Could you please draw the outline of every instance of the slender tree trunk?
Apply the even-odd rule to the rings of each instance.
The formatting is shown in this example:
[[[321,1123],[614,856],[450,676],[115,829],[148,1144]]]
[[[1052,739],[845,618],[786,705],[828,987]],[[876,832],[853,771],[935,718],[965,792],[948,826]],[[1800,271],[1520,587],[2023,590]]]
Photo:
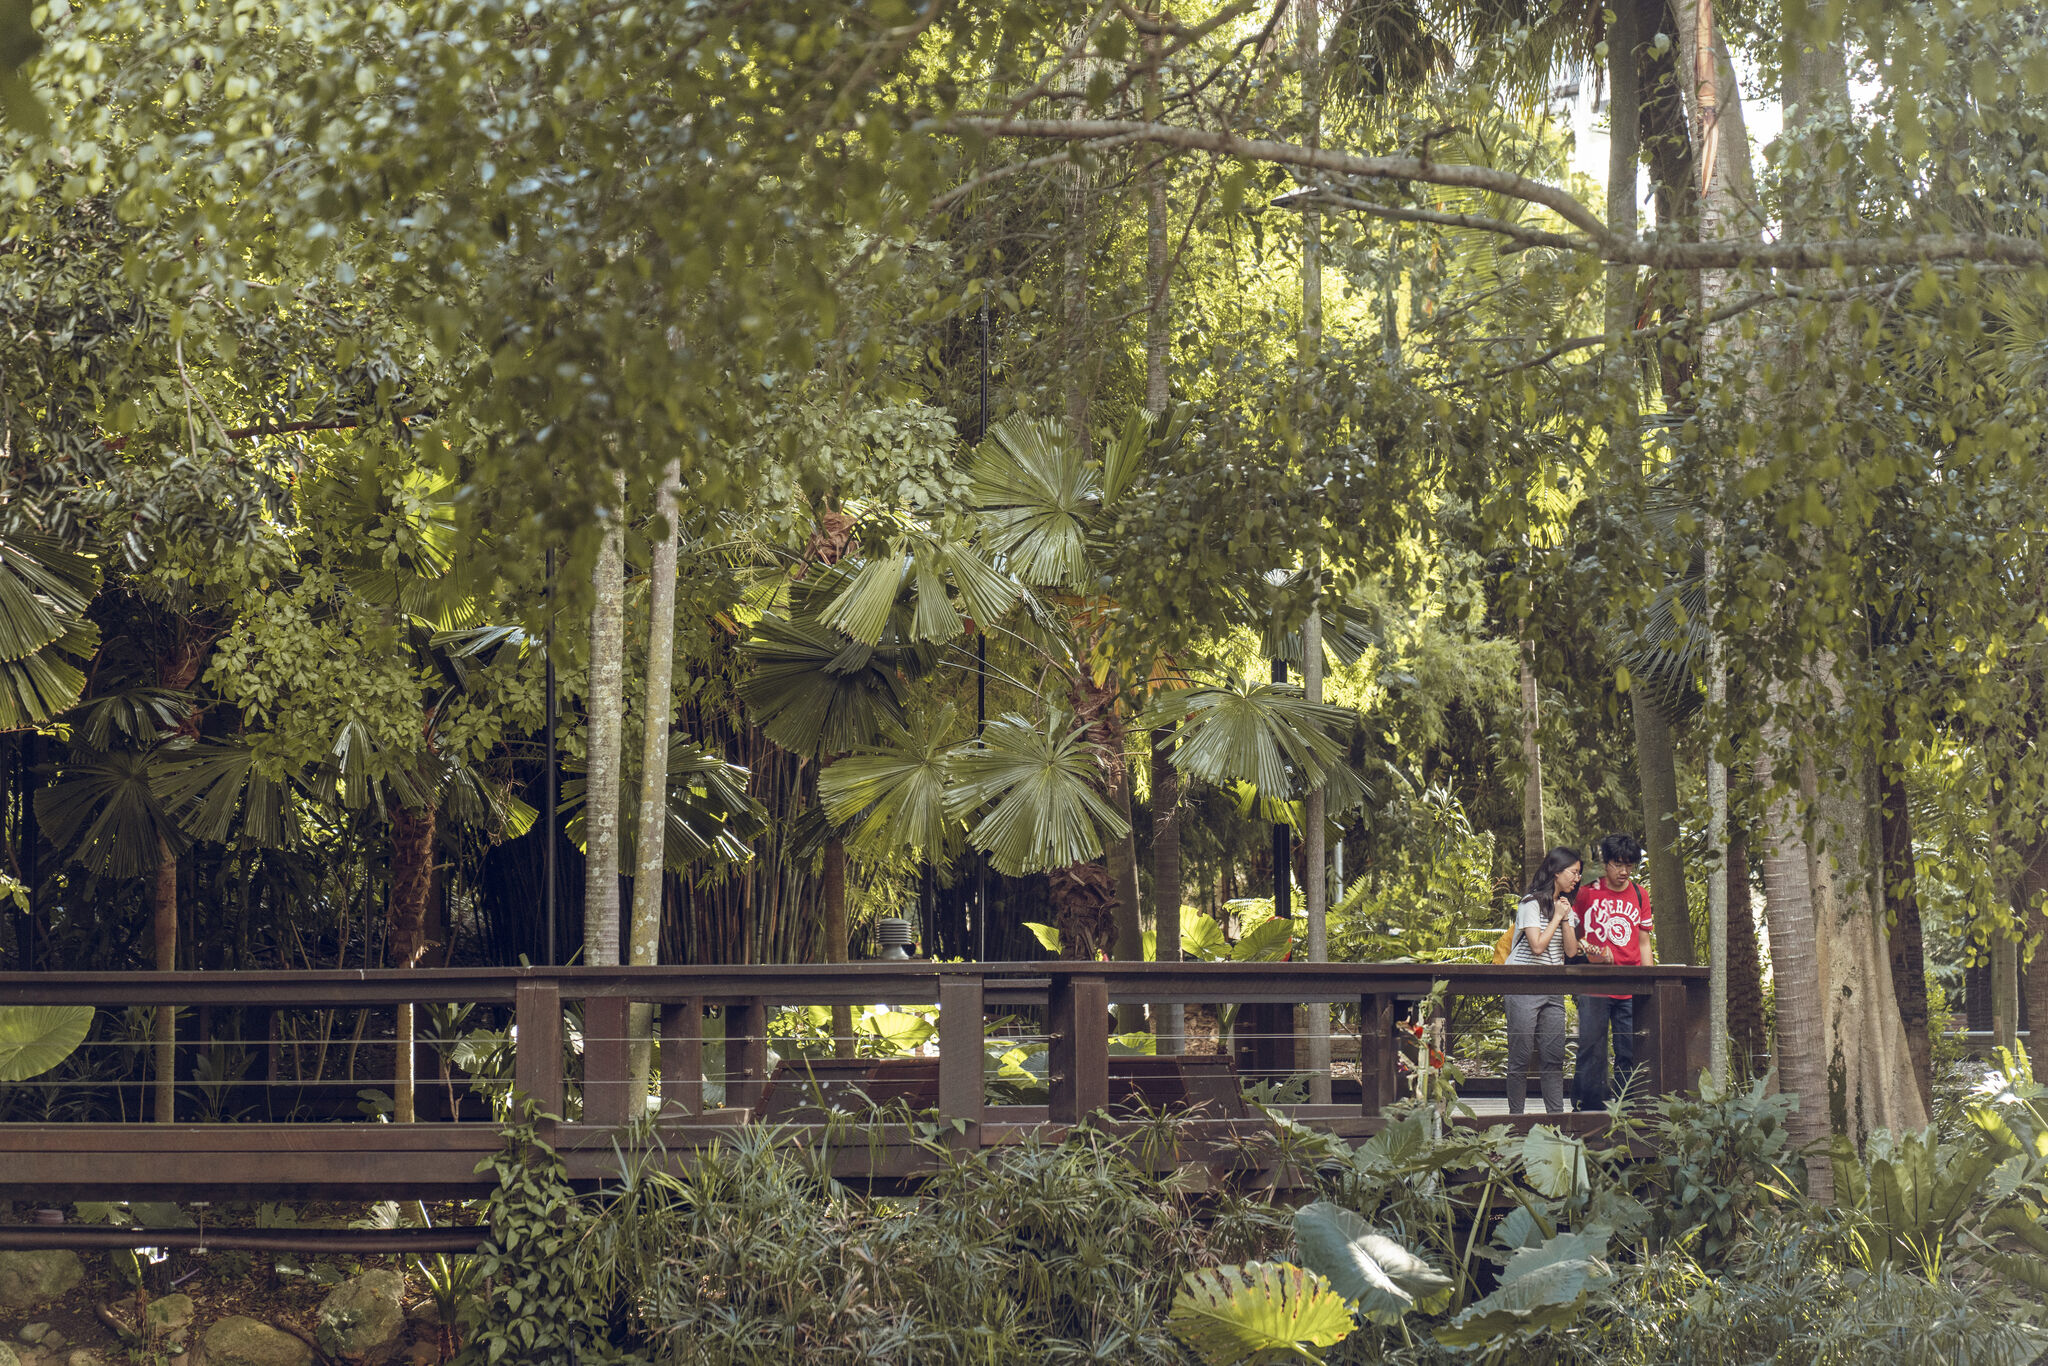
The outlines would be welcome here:
[[[587,694],[587,773],[584,820],[586,860],[583,963],[587,966],[616,966],[620,963],[619,838],[623,728],[625,559],[623,546],[625,480],[622,472],[617,481],[617,506],[609,510],[594,569],[594,597],[590,634],[590,676]]]
[[[168,973],[177,969],[178,907],[177,881],[178,858],[167,836],[158,834],[158,858],[153,889],[153,934],[156,971]],[[176,1122],[175,1072],[175,1007],[166,1003],[157,1008],[154,1032],[154,1120],[160,1124]]]
[[[1932,1043],[1921,915],[1918,900],[1911,817],[1904,775],[1896,708],[1886,705],[1884,751],[1875,764],[1880,793],[1881,819],[1881,857],[1885,903],[1889,916],[1888,946],[1893,983],[1923,1106],[1932,1107]]]
[[[2017,1044],[2020,993],[2019,944],[2006,932],[1994,929],[1990,943],[1994,1041],[1997,1046],[2010,1050]]]
[[[653,966],[659,962],[667,808],[667,763],[672,709],[677,561],[681,536],[678,506],[681,474],[680,459],[671,459],[656,492],[655,521],[667,530],[655,544],[650,575],[649,628],[640,801],[636,837],[629,961],[634,966]],[[630,1074],[639,1094],[646,1089],[652,1061],[652,1004],[636,1001],[629,1008]]]
[[[1180,846],[1180,777],[1171,762],[1172,728],[1163,729],[1155,736],[1151,757],[1151,779],[1153,808],[1154,910],[1157,962],[1180,962],[1182,884]],[[1157,1048],[1161,1054],[1185,1052],[1185,1006],[1173,1004],[1160,1007],[1154,1017],[1160,1021]]]
[[[1547,851],[1543,814],[1541,756],[1538,734],[1539,721],[1537,681],[1534,666],[1534,642],[1525,637],[1520,649],[1521,747],[1525,769],[1523,815],[1524,882],[1533,877],[1544,861]]]
[[[1084,367],[1088,337],[1088,255],[1090,228],[1088,175],[1080,164],[1071,166],[1066,201],[1067,215],[1063,270],[1063,300],[1066,340],[1065,373],[1065,400],[1067,423],[1074,439],[1087,445],[1088,389]]]
[[[1179,818],[1180,778],[1170,761],[1172,728],[1155,735],[1151,751],[1152,828],[1156,962],[1171,963],[1181,960],[1181,880]],[[1147,321],[1145,351],[1145,410],[1155,418],[1165,413],[1170,405],[1168,362],[1171,326],[1169,232],[1167,184],[1163,157],[1148,161],[1144,175],[1147,211]],[[1153,1008],[1157,1053],[1171,1055],[1185,1051],[1185,1006],[1161,1003]],[[1143,88],[1147,119],[1156,121],[1161,115],[1160,64],[1163,54],[1163,35],[1155,33],[1145,36],[1146,71]]]
[[[1694,958],[1693,937],[1684,872],[1678,851],[1678,797],[1674,741],[1668,717],[1644,688],[1631,689],[1630,700],[1637,742],[1637,753],[1642,792],[1645,839],[1649,856],[1649,877],[1655,918],[1656,952],[1660,962],[1685,964]]]
[[[824,913],[823,960],[828,963],[846,963],[849,958],[849,927],[846,903],[846,881],[847,859],[843,840],[836,830],[826,841],[823,855],[822,896]],[[852,1015],[850,1006],[833,1006],[831,1013],[835,1056],[845,1058],[855,1057],[855,1041],[852,1035]]]
[[[1737,829],[1730,838],[1725,884],[1728,907],[1728,1033],[1736,1055],[1745,1059],[1750,1076],[1760,1075],[1765,1068],[1768,1045],[1763,1007],[1761,961],[1750,888],[1749,832]]]
[[[390,893],[387,908],[387,940],[390,965],[413,969],[426,946],[425,926],[432,885],[432,856],[437,816],[431,804],[417,810],[406,808],[394,796],[386,809],[391,826]],[[394,1038],[394,1122],[409,1123],[416,1119],[416,1009],[410,1003],[397,1005]]]

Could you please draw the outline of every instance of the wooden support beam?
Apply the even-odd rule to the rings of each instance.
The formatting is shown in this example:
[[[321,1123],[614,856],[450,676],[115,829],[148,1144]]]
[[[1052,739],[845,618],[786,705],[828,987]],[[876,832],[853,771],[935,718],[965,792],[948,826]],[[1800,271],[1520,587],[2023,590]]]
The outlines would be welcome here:
[[[662,1110],[697,1116],[703,1112],[703,1009],[701,997],[662,1007],[660,1019],[660,1061]]]
[[[583,1122],[595,1124],[622,1125],[633,1120],[636,1098],[629,1074],[629,1002],[616,996],[585,1000],[583,1020]]]
[[[1048,1063],[1050,1078],[1049,1118],[1053,1123],[1076,1123],[1108,1105],[1108,1068],[1109,996],[1106,982],[1100,976],[1055,974],[1049,988],[1050,1043]]]
[[[563,1109],[562,1024],[559,984],[553,979],[526,979],[517,983],[515,994],[515,1092],[534,1104],[540,1114],[560,1117]]]
[[[1369,1117],[1377,1116],[1399,1096],[1398,1040],[1395,1034],[1396,998],[1390,993],[1371,993],[1360,997],[1360,1047],[1361,1114]]]
[[[978,979],[948,978],[941,983],[939,1006],[939,1049],[938,1111],[941,1121],[949,1126],[948,1140],[973,1151],[980,1146],[984,1107],[984,1034],[985,1012],[983,985]],[[950,1129],[951,1121],[962,1121],[964,1128]]]
[[[725,1049],[725,1103],[732,1107],[753,1107],[760,1104],[767,1078],[766,1005],[761,997],[749,997],[725,1007],[726,1034]]]

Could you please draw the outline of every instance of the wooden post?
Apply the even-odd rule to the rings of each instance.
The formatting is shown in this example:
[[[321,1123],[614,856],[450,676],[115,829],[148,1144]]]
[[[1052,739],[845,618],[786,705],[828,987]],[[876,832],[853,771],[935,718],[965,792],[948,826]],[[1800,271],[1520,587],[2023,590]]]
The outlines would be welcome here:
[[[725,1056],[726,1062],[725,1100],[728,1107],[750,1107],[758,1105],[765,1090],[766,1074],[766,1008],[762,998],[752,997],[725,1006],[726,1030]]]
[[[1108,1105],[1108,997],[1106,983],[1097,976],[1054,973],[1049,987],[1049,1020],[1052,1033],[1048,1062],[1050,1077],[1049,1120],[1058,1123],[1076,1123]]]
[[[972,1151],[979,1148],[984,1111],[984,988],[980,978],[948,976],[941,979],[939,999],[939,1038],[940,1052],[938,1111],[941,1122],[965,1121],[965,1129],[947,1134],[948,1140]]]
[[[531,1101],[541,1114],[559,1117],[563,1109],[562,1024],[559,985],[555,979],[522,979],[515,985],[515,1092]]]
[[[700,1115],[703,1110],[702,998],[690,998],[682,1002],[666,1004],[662,1009],[660,1024],[660,1080],[663,1112],[675,1109],[686,1115]]]
[[[1368,1117],[1378,1117],[1386,1106],[1398,1098],[1398,1042],[1395,1037],[1396,999],[1391,993],[1376,993],[1360,996],[1360,1057],[1361,1113]]]
[[[1240,1007],[1237,1030],[1239,1067],[1247,1081],[1274,1083],[1283,1081],[1297,1070],[1296,1049],[1295,1006],[1287,1003],[1248,1003]]]
[[[583,1123],[621,1126],[634,1118],[636,1100],[630,1078],[628,1024],[630,1002],[618,997],[590,997],[584,1002],[583,1025]]]
[[[1685,990],[1682,981],[1661,979],[1655,982],[1649,997],[1648,1025],[1643,1042],[1651,1094],[1664,1094],[1684,1090],[1690,1080],[1687,1075],[1687,1030],[1684,1018]]]

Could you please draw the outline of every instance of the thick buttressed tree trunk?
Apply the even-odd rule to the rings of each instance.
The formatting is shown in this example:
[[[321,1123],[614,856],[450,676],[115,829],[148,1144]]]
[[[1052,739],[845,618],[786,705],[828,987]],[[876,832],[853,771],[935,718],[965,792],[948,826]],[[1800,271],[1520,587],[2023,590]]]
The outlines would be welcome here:
[[[390,890],[387,913],[388,966],[413,968],[426,948],[425,930],[431,893],[436,813],[431,804],[417,809],[407,808],[394,797],[386,808],[391,827]],[[403,1003],[396,1008],[394,1092],[394,1121],[411,1122],[416,1118],[415,1007]]]
[[[1896,712],[1887,707],[1884,753],[1875,764],[1880,793],[1881,853],[1885,905],[1889,920],[1888,947],[1893,983],[1923,1106],[1932,1106],[1932,1063],[1931,1030],[1921,915],[1918,901],[1911,818],[1898,743],[1900,738]]]
[[[1833,1174],[1827,1155],[1830,1133],[1827,1076],[1827,1026],[1823,1015],[1812,878],[1796,790],[1773,792],[1777,774],[1768,750],[1757,759],[1756,778],[1759,793],[1771,794],[1759,837],[1773,969],[1775,1036],[1773,1051],[1781,1089],[1799,1097],[1787,1127],[1793,1147],[1807,1156],[1808,1192],[1816,1201],[1833,1201]]]
[[[587,773],[584,820],[586,860],[583,963],[587,966],[618,966],[620,962],[620,865],[619,832],[623,734],[625,556],[623,531],[625,482],[623,473],[618,477],[616,505],[609,510],[593,573],[594,593],[590,634],[590,673],[586,703],[587,731]]]
[[[158,858],[152,892],[152,920],[155,968],[162,973],[177,970],[178,908],[177,885],[178,857],[167,835],[158,834]],[[154,1120],[159,1123],[175,1123],[175,1007],[161,1004],[157,1009],[154,1032]]]
[[[1750,887],[1749,833],[1737,828],[1730,837],[1727,864],[1728,930],[1728,1023],[1732,1054],[1738,1059],[1746,1059],[1746,1069],[1752,1076],[1761,1074],[1767,1064],[1768,1042],[1762,990],[1762,967]]]
[[[1645,689],[1637,688],[1630,693],[1643,801],[1643,823],[1648,856],[1657,958],[1664,963],[1692,962],[1695,945],[1683,867],[1678,853],[1678,787],[1673,736],[1669,719]]]

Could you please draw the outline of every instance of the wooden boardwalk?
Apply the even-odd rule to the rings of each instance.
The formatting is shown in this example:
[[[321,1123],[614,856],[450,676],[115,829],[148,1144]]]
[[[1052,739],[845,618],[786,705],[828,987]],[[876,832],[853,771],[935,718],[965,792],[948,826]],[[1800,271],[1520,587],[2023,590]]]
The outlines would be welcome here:
[[[1354,1104],[1274,1107],[1295,1120],[1358,1142],[1381,1127],[1381,1109],[1401,1095],[1399,1019],[1440,980],[1453,996],[1564,992],[1632,993],[1647,998],[1644,1062],[1652,1091],[1685,1088],[1704,1064],[1706,969],[1400,964],[907,963],[790,966],[109,974],[0,974],[0,1004],[182,1005],[214,1014],[465,1005],[515,1026],[512,1086],[550,1116],[543,1129],[578,1181],[596,1183],[617,1173],[616,1145],[636,1142],[631,1122],[651,1098],[629,1084],[627,1011],[633,1001],[654,1005],[660,1034],[657,1136],[675,1161],[760,1119],[771,1081],[769,1020],[776,1006],[937,1005],[936,1057],[914,1077],[914,1122],[870,1125],[835,1145],[834,1169],[845,1178],[908,1186],[933,1166],[932,1140],[978,1148],[1058,1137],[1081,1120],[1134,1123],[1138,1104],[1172,1092],[1179,1063],[1112,1056],[1111,1002],[1240,1004],[1231,1060],[1187,1061],[1189,1078],[1225,1067],[1246,1080],[1297,1075],[1293,1006],[1319,1000],[1358,1007],[1359,1092]],[[450,1122],[0,1123],[0,1186],[8,1199],[399,1199],[480,1195],[491,1183],[476,1167],[502,1143],[489,1118]],[[991,1105],[985,1083],[986,1030],[1001,1019],[1025,1019],[1045,1042],[1045,1106]],[[1273,1125],[1254,1111],[1207,1119],[1199,1109],[1184,1131],[1186,1141],[1241,1163]],[[798,1112],[785,1131],[797,1142],[826,1142],[832,1131]],[[581,1027],[581,1054],[565,1044],[565,1005]],[[1568,1128],[1597,1127],[1600,1116],[1568,1116]],[[280,1075],[274,1036],[263,1076]],[[441,1083],[419,1076],[420,1095]]]

